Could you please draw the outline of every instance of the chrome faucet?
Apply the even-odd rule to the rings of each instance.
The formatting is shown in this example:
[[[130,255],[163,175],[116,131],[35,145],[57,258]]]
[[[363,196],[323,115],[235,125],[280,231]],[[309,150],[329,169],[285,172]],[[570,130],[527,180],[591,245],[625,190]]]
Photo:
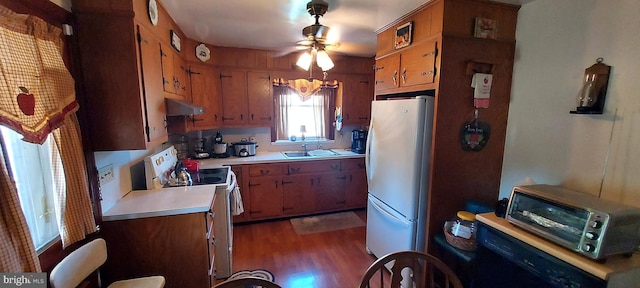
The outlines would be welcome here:
[[[307,149],[308,147],[308,145],[305,143],[306,144],[302,144],[302,147],[304,150],[305,155],[308,151]]]
[[[321,145],[323,144],[319,143],[317,145],[317,149],[320,150],[321,150],[323,146]]]

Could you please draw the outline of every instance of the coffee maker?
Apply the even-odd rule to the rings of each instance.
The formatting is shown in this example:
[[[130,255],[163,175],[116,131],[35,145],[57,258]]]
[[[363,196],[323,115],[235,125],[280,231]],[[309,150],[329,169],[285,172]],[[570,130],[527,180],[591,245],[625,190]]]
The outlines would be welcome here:
[[[351,147],[351,151],[360,154],[364,154],[366,149],[367,131],[363,130],[364,129],[360,129],[358,130],[353,130],[352,132],[351,143],[352,141]]]

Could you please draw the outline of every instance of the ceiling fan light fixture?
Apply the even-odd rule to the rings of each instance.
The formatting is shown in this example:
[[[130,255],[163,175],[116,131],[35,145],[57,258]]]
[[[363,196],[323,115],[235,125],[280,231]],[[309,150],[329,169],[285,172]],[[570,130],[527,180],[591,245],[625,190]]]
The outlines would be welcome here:
[[[306,71],[308,71],[310,68],[312,60],[312,56],[310,52],[309,51],[305,51],[305,52],[301,54],[296,64],[298,66]]]
[[[327,71],[333,68],[334,64],[325,50],[319,50],[316,55],[317,59],[316,59],[318,66],[320,66],[323,71]]]

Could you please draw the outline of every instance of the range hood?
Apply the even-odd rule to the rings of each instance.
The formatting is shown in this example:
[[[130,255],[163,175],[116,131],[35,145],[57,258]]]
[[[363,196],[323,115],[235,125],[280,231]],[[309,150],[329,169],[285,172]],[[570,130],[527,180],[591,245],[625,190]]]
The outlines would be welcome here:
[[[197,114],[203,114],[204,110],[203,108],[192,104],[182,100],[175,99],[169,98],[165,98],[166,107],[167,111],[166,115],[169,116],[192,115]]]

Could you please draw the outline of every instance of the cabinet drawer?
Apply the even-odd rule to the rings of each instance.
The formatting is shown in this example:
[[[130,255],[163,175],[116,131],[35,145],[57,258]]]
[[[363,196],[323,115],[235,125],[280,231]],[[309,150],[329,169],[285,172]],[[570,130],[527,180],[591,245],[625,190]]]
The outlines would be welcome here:
[[[365,168],[365,163],[364,158],[358,158],[354,159],[350,159],[342,160],[341,167],[342,171],[353,170],[364,170]]]
[[[250,177],[271,176],[283,175],[283,171],[286,171],[285,165],[275,164],[271,164],[267,165],[252,165],[248,167]]]
[[[300,162],[292,163],[288,164],[288,174],[313,173],[317,172],[321,172],[340,171],[340,160],[328,160],[326,161]]]

